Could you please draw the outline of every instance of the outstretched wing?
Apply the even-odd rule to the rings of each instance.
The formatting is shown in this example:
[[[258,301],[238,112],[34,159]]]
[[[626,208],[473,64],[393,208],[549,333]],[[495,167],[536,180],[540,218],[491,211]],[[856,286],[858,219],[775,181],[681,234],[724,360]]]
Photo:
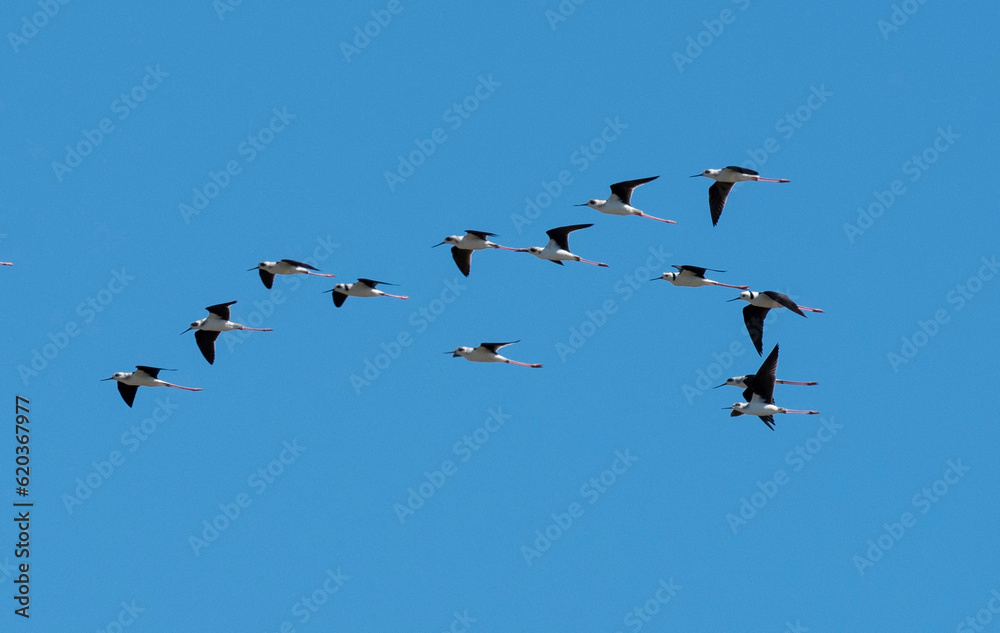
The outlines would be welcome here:
[[[260,278],[267,289],[271,289],[273,284],[274,274],[271,273],[263,269],[258,269]]]
[[[157,378],[159,372],[165,370],[170,371],[174,370],[161,368],[146,366],[136,366],[136,369],[142,371],[147,374],[153,378]]]
[[[763,325],[769,309],[751,305],[749,305],[743,308],[743,313],[745,325],[749,335],[759,355],[762,355]]]
[[[138,386],[134,385],[128,385],[121,382],[117,383],[120,394],[127,405],[131,408],[133,405]]]
[[[309,270],[318,271],[318,269],[306,263],[300,262],[295,260],[287,259],[283,259],[279,261],[289,264],[293,266],[303,267]]]
[[[806,318],[806,316],[803,312],[793,300],[785,294],[774,291],[766,291],[761,294],[766,295],[786,308]]]
[[[451,249],[452,256],[457,266],[464,276],[468,277],[471,269],[471,261],[472,251],[458,248],[457,246],[453,246]]]
[[[720,218],[730,191],[735,183],[716,181],[709,189],[709,203],[713,226],[717,225]]]
[[[768,415],[766,416],[760,416],[760,418],[773,432],[774,428],[774,420],[772,415]]]
[[[374,289],[378,284],[388,285],[396,285],[387,282],[379,281],[363,278],[359,278],[358,281]]]
[[[655,180],[658,176],[620,182],[611,185],[611,193],[619,198],[624,205],[629,205],[632,194],[635,188],[639,186]]]
[[[336,307],[341,307],[345,301],[348,295],[337,291],[338,290],[333,290],[331,294],[332,294],[333,302]]]
[[[205,359],[211,364],[214,364],[215,356],[215,342],[221,332],[216,331],[196,330],[195,334],[195,338],[198,346]]]
[[[490,343],[481,343],[480,347],[481,347],[495,354],[499,349],[512,344],[519,342],[519,341],[506,342]]]
[[[738,166],[727,166],[725,169],[740,173],[747,175],[760,175],[756,171],[746,168]]]
[[[488,238],[496,235],[495,233],[487,232],[483,231],[467,230],[465,232],[470,235],[477,237],[483,240],[487,240]]]
[[[768,404],[774,404],[773,397],[773,393],[776,377],[776,370],[778,362],[779,346],[776,344],[772,351],[763,363],[754,376],[752,392]]]
[[[230,302],[209,306],[205,308],[208,312],[215,315],[221,319],[229,321],[230,315],[230,306],[238,302],[236,301],[230,301]]]
[[[549,238],[557,244],[563,250],[570,250],[568,244],[568,234],[574,231],[593,226],[592,222],[587,224],[571,225],[551,229],[546,232]]]

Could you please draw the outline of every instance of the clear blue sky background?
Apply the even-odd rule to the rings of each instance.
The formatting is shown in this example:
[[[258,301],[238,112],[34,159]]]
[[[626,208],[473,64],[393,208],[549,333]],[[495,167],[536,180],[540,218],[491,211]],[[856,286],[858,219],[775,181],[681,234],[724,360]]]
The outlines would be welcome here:
[[[226,631],[614,631],[949,630],[987,606],[1000,581],[997,547],[996,315],[1000,278],[982,263],[1000,256],[994,204],[999,11],[968,3],[926,2],[891,31],[893,3],[850,2],[808,9],[791,2],[584,3],[559,22],[557,0],[485,6],[463,2],[342,3],[243,2],[221,16],[210,1],[156,6],[71,2],[46,19],[38,2],[18,0],[1,9],[0,259],[16,265],[1,271],[6,428],[0,447],[2,504],[14,503],[14,395],[31,399],[31,623],[37,631],[103,630]],[[759,367],[731,289],[682,289],[649,280],[673,263],[720,268],[719,281],[785,292],[826,314],[778,314],[767,327],[764,352],[781,342],[779,378],[820,381],[819,387],[777,387],[778,405],[821,410],[822,416],[781,416],[773,433],[753,417],[730,418],[722,408],[741,399],[737,389],[704,389]],[[573,250],[611,266],[553,265],[516,252],[477,253],[466,281],[437,241],[466,229],[493,231],[505,246],[544,245],[549,227],[588,222],[595,226],[572,236]],[[235,300],[233,319],[273,328],[272,333],[223,334],[214,367],[204,362],[186,328],[208,305]],[[736,185],[718,227],[710,225],[706,181],[690,174],[753,160],[762,174],[792,183]],[[609,183],[655,175],[632,202],[678,225],[609,216],[571,205],[606,195]],[[139,364],[176,368],[166,378],[201,392],[141,388],[130,410],[106,377]],[[361,276],[393,282],[411,301],[350,299],[337,310],[323,290]],[[247,267],[279,258],[308,259],[338,279],[279,278],[272,294]],[[441,354],[457,346],[517,339],[508,355],[544,369],[473,364]],[[0,595],[13,596],[16,527],[9,519],[0,530]],[[433,152],[391,187],[385,175],[434,137]],[[411,515],[397,509],[429,478],[444,484]],[[354,52],[343,49],[376,17],[390,22]],[[15,601],[4,597],[0,621],[13,631]],[[214,198],[197,214],[183,210],[205,189]],[[452,108],[465,100],[476,109],[463,119]],[[271,142],[250,151],[248,135]],[[526,198],[545,206],[525,216]]]

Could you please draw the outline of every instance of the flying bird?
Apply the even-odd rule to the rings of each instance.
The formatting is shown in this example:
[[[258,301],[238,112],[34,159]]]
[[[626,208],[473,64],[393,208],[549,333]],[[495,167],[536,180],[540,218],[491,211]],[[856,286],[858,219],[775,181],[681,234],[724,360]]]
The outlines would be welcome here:
[[[672,265],[680,272],[665,272],[660,276],[651,280],[666,280],[675,286],[684,287],[721,286],[736,289],[747,290],[748,286],[744,285],[740,286],[726,284],[705,278],[706,271],[721,272],[726,271],[715,269],[711,269],[686,265]]]
[[[461,346],[452,351],[445,352],[445,354],[452,354],[453,357],[462,357],[469,361],[478,362],[499,362],[514,365],[535,368],[541,368],[542,364],[529,364],[511,360],[500,355],[496,352],[501,348],[511,345],[520,341],[515,341],[511,342],[491,343],[481,343],[481,345],[475,348]]]
[[[746,327],[749,334],[759,355],[762,355],[763,324],[769,310],[775,308],[786,308],[803,317],[807,316],[802,311],[822,313],[822,309],[810,308],[796,304],[791,298],[782,293],[774,291],[755,292],[751,291],[742,291],[740,296],[727,301],[745,300],[751,304],[743,308],[743,314]]]
[[[174,370],[145,366],[136,366],[136,371],[130,372],[117,372],[110,377],[102,380],[116,380],[119,392],[126,404],[131,408],[133,404],[137,390],[139,386],[158,387],[168,387],[191,391],[202,391],[203,389],[180,386],[157,379],[159,371],[172,371]]]
[[[559,227],[551,229],[546,232],[550,239],[549,243],[544,248],[535,246],[528,248],[527,251],[541,259],[551,261],[559,265],[563,265],[563,261],[576,261],[602,267],[608,267],[607,264],[584,259],[570,252],[568,242],[568,237],[571,232],[593,226],[593,223]]]
[[[13,266],[13,263],[9,262],[0,262],[0,265],[9,266]]]
[[[702,176],[710,178],[716,181],[709,189],[709,203],[713,226],[717,225],[730,191],[736,182],[751,181],[785,183],[791,182],[786,179],[776,179],[760,177],[756,171],[736,166],[729,166],[722,169],[707,169],[700,173],[690,177],[697,177]]]
[[[289,259],[283,259],[277,262],[269,261],[262,261],[255,267],[247,270],[249,271],[258,270],[261,279],[266,288],[271,289],[275,275],[288,275],[303,274],[331,278],[336,275],[318,272],[318,269],[306,263],[301,262]]]
[[[773,399],[773,391],[776,380],[776,369],[778,361],[778,344],[772,351],[754,375],[753,386],[747,388],[743,395],[747,402],[736,403],[723,409],[731,409],[731,417],[742,415],[754,415],[759,417],[770,429],[774,430],[773,414],[819,414],[819,411],[811,410],[794,410],[776,406]]]
[[[395,285],[390,283],[372,280],[371,279],[359,278],[357,282],[353,283],[345,283],[337,284],[333,289],[323,292],[331,292],[334,304],[337,307],[342,306],[348,296],[363,297],[378,297],[383,296],[407,300],[411,297],[406,296],[390,294],[377,289],[376,286],[380,284],[385,285]]]
[[[258,331],[274,331],[270,328],[254,328],[230,321],[230,306],[238,302],[232,301],[226,303],[205,307],[210,316],[191,323],[190,327],[180,334],[184,335],[189,330],[195,330],[195,338],[198,346],[204,357],[210,364],[214,364],[215,356],[215,342],[221,332],[235,330]]]
[[[446,244],[452,244],[451,253],[457,266],[464,276],[468,277],[470,272],[472,252],[476,250],[489,249],[499,249],[525,253],[529,249],[507,247],[491,242],[488,238],[497,234],[482,231],[466,230],[466,235],[462,236],[454,235],[446,237],[441,243],[435,245],[434,247]]]
[[[629,205],[633,191],[639,186],[655,180],[658,176],[651,177],[615,183],[610,186],[611,194],[608,200],[592,199],[585,203],[573,206],[586,206],[606,214],[623,216],[632,215],[643,217],[666,223],[676,224],[675,221],[663,219],[649,215]]]

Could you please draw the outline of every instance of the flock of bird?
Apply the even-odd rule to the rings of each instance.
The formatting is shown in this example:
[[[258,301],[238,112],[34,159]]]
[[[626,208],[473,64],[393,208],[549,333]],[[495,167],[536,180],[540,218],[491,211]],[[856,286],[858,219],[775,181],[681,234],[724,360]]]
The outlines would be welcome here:
[[[804,311],[819,312],[823,310],[798,305],[786,295],[775,291],[753,292],[745,285],[731,285],[706,278],[706,273],[724,271],[688,265],[673,265],[677,272],[666,272],[652,280],[665,280],[678,287],[718,286],[742,290],[740,296],[729,301],[742,300],[750,304],[743,308],[744,323],[758,354],[763,355],[763,324],[770,309],[785,308],[805,317]],[[540,259],[562,265],[569,260],[605,268],[607,264],[583,258],[569,250],[569,234],[594,224],[577,224],[554,228],[545,232],[550,239],[544,247],[514,248],[494,243],[489,239],[496,234],[483,231],[467,230],[464,235],[451,235],[435,246],[451,245],[451,254],[460,272],[469,277],[472,253],[478,250],[495,249],[529,253]],[[777,379],[778,344],[773,349],[755,374],[733,377],[717,387],[729,385],[742,388],[745,401],[727,407],[731,416],[756,415],[773,431],[775,414],[818,414],[818,411],[789,409],[776,406],[773,398],[774,384],[813,385],[817,382],[796,382]],[[206,307],[209,316],[193,322],[182,334],[193,330],[197,346],[208,363],[214,365],[216,340],[224,332],[236,330],[265,332],[271,328],[253,328],[230,320],[230,309],[236,300]],[[723,169],[708,169],[691,177],[703,176],[715,181],[709,189],[709,205],[713,226],[717,225],[733,185],[745,181],[788,183],[786,179],[762,178],[756,171],[730,165]],[[675,221],[652,216],[630,205],[635,188],[659,178],[654,176],[612,184],[609,199],[593,199],[577,206],[585,206],[606,214],[621,216],[636,216],[670,224]],[[178,385],[159,379],[160,372],[173,370],[137,364],[135,371],[115,373],[105,380],[114,380],[125,403],[131,408],[139,387],[167,387],[191,391],[203,389]],[[499,350],[519,341],[484,343],[476,347],[461,346],[444,353],[475,362],[500,363],[540,369],[542,364],[514,361],[499,354]],[[276,275],[308,275],[331,278],[336,275],[324,273],[306,263],[289,259],[263,261],[249,270],[257,270],[264,286],[270,290]],[[340,308],[348,297],[388,297],[406,300],[407,296],[387,293],[376,287],[394,285],[360,277],[355,283],[337,283],[330,291],[335,307]]]

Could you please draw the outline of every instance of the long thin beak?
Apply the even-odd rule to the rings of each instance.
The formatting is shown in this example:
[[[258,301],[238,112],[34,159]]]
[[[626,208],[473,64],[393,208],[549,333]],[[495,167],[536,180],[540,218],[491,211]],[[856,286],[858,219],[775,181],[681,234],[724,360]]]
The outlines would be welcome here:
[[[115,379],[113,377],[109,377],[109,378],[102,379],[99,381],[106,381]]]
[[[726,383],[725,383],[718,385],[712,388],[718,388],[724,386],[726,386]]]
[[[698,174],[694,175],[689,177],[698,177],[704,175],[702,174]]]
[[[182,335],[188,331],[189,331],[194,328],[189,327],[188,329],[181,333],[181,335]]]
[[[663,280],[663,278],[662,277],[659,277],[651,279],[651,281],[656,280]]]
[[[724,410],[728,410],[734,408],[731,406],[727,407],[723,407],[722,409]]]
[[[739,300],[741,299],[741,297],[738,297],[725,301],[728,302]]]
[[[454,354],[454,350],[450,350],[445,352],[443,353],[445,354]]]
[[[435,248],[442,245],[446,244],[448,242],[444,242],[444,241],[440,243],[433,246],[431,247],[434,248]]]
[[[259,269],[260,268],[256,266],[254,267],[246,270],[249,271],[254,271]]]
[[[582,204],[576,204],[572,206],[588,206],[587,202]]]

